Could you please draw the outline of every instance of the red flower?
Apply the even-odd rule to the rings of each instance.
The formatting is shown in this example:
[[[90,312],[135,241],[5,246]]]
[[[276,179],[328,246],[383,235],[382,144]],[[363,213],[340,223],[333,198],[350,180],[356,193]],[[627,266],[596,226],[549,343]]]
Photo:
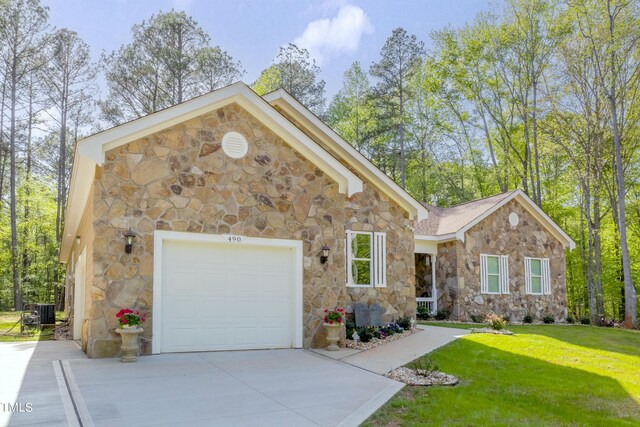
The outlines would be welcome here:
[[[328,311],[328,309],[324,309],[324,312],[327,313]]]
[[[121,321],[123,324],[127,324],[128,322],[129,321],[125,318],[122,318]]]
[[[342,318],[338,318],[337,321],[339,323],[343,322],[342,321]]]
[[[142,317],[141,320],[141,322],[145,322],[145,317]]]

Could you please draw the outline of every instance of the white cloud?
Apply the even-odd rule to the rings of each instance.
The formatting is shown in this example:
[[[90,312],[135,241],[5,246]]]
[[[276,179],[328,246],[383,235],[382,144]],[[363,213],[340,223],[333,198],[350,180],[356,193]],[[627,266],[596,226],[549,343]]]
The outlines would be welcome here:
[[[293,40],[295,44],[308,50],[317,63],[321,65],[331,57],[347,53],[355,52],[359,47],[362,36],[373,32],[374,28],[367,14],[359,7],[347,4],[339,8],[337,15],[331,18],[326,18],[310,21],[302,35]]]

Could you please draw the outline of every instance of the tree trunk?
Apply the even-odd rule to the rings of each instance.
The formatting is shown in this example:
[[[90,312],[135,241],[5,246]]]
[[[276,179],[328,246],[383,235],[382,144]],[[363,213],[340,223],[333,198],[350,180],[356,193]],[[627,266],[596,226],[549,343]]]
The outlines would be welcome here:
[[[18,257],[17,239],[16,188],[17,173],[16,172],[16,145],[17,134],[16,130],[17,86],[17,59],[14,58],[11,69],[10,92],[11,90],[10,113],[10,132],[9,137],[10,141],[10,216],[11,238],[11,263],[13,284],[14,310],[21,310],[22,305],[19,282]]]

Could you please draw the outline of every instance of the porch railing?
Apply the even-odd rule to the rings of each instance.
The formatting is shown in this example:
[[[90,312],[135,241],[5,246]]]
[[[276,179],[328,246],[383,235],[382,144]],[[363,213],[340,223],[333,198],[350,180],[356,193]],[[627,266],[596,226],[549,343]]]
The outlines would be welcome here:
[[[418,297],[416,298],[417,306],[418,308],[423,307],[427,309],[429,313],[433,313],[437,312],[437,303],[435,299],[436,298],[430,297],[432,298],[422,297]]]

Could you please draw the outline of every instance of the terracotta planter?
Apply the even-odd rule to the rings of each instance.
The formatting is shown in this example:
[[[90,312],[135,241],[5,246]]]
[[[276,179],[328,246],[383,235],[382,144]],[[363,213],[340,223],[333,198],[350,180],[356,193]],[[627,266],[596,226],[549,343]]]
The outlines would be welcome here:
[[[123,328],[117,328],[115,331],[120,334],[122,339],[121,352],[121,362],[135,362],[137,359],[137,355],[139,350],[138,339],[138,335],[143,332],[143,328],[140,327],[136,328],[127,327]]]
[[[324,326],[327,332],[326,338],[329,343],[325,350],[334,351],[340,350],[337,344],[340,338],[340,331],[342,327],[342,323],[337,323],[331,324],[327,323],[323,323]]]

